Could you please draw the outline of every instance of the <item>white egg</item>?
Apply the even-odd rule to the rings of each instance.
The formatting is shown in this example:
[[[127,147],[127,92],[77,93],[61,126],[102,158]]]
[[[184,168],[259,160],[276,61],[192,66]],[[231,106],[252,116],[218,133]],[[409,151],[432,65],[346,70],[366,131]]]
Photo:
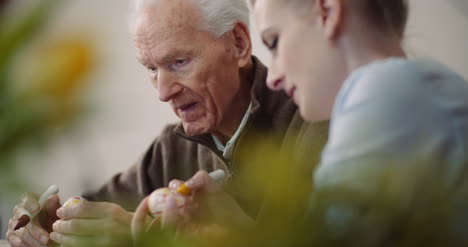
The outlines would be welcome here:
[[[174,198],[177,204],[179,211],[177,211],[181,214],[183,213],[187,205],[187,197],[184,196],[174,191],[172,191],[167,188],[162,188],[157,190],[156,190],[149,196],[148,205],[150,211],[154,218],[155,217],[159,217],[160,215],[166,207],[167,200],[168,196],[170,196]]]

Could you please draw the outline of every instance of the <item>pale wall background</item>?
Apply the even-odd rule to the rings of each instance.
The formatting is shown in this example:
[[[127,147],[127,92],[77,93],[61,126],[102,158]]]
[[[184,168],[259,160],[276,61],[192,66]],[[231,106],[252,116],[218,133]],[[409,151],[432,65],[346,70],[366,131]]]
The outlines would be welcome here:
[[[90,39],[96,42],[101,64],[93,81],[97,85],[94,89],[95,107],[94,111],[80,132],[60,138],[49,151],[38,156],[24,157],[23,165],[18,168],[24,179],[29,180],[34,191],[40,193],[51,184],[56,184],[60,187],[62,200],[81,193],[85,189],[96,188],[117,172],[127,169],[145,150],[166,124],[177,121],[171,109],[163,103],[158,102],[157,93],[150,84],[143,69],[136,61],[131,39],[127,31],[127,10],[129,5],[127,1],[95,0],[66,1],[63,9],[48,28],[46,40],[84,31],[90,34]],[[468,0],[453,0],[452,4],[447,1],[433,0],[412,0],[412,10],[407,37],[407,47],[411,54],[420,57],[432,57],[447,64],[468,79]],[[12,207],[18,199],[0,198],[0,229],[3,218],[3,227],[9,217]],[[268,65],[269,57],[258,38],[256,32],[252,29],[255,54]]]

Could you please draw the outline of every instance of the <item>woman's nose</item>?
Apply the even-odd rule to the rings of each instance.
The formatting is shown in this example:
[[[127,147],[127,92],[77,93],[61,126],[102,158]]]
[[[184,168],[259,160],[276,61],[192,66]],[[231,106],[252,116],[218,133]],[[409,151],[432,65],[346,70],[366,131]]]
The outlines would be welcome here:
[[[285,83],[285,76],[276,76],[267,79],[267,85],[271,90],[278,91],[284,89]]]

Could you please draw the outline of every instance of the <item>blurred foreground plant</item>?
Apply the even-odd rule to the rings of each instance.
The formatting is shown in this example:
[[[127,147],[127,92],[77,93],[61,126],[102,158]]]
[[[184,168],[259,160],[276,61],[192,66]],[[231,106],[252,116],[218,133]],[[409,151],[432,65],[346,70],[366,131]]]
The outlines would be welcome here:
[[[35,51],[25,54],[26,59],[21,60],[17,58],[24,53],[26,48],[47,24],[47,20],[51,17],[59,3],[53,0],[43,0],[34,3],[34,7],[30,11],[20,18],[0,18],[0,25],[0,172],[0,177],[2,182],[11,175],[14,161],[24,147],[42,148],[57,129],[68,126],[76,120],[82,108],[82,90],[85,85],[85,77],[90,71],[93,65],[93,53],[90,44],[82,39],[69,37],[59,40],[51,41],[49,45],[35,47]]]
[[[345,183],[315,190],[313,186],[312,174],[306,160],[298,160],[294,150],[287,150],[283,153],[271,152],[276,148],[269,142],[252,142],[248,148],[249,154],[254,149],[256,154],[247,156],[245,161],[248,166],[242,167],[243,171],[234,175],[233,179],[241,182],[244,186],[241,193],[257,194],[256,200],[262,203],[256,227],[246,228],[233,228],[231,222],[222,222],[218,227],[223,231],[191,232],[175,236],[169,231],[150,232],[140,246],[276,246],[299,246],[336,247],[340,246],[377,247],[398,246],[402,247],[427,246],[441,247],[450,246],[468,246],[468,180],[451,183],[446,180],[440,168],[417,163],[399,164],[392,164],[382,160],[382,169],[371,175],[364,164],[356,170],[358,182],[368,188],[363,190]]]

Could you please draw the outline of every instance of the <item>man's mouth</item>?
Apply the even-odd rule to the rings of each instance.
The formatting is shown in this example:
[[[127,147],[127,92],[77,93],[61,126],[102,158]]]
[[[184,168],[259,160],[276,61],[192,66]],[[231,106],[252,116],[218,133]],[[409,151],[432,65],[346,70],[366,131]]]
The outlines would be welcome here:
[[[199,117],[200,115],[198,109],[200,105],[199,102],[193,102],[191,103],[183,104],[177,107],[177,114],[185,123],[196,121]]]
[[[194,102],[186,104],[180,106],[179,108],[178,106],[178,110],[182,112],[188,112],[194,109],[195,109],[198,104],[197,102]]]

